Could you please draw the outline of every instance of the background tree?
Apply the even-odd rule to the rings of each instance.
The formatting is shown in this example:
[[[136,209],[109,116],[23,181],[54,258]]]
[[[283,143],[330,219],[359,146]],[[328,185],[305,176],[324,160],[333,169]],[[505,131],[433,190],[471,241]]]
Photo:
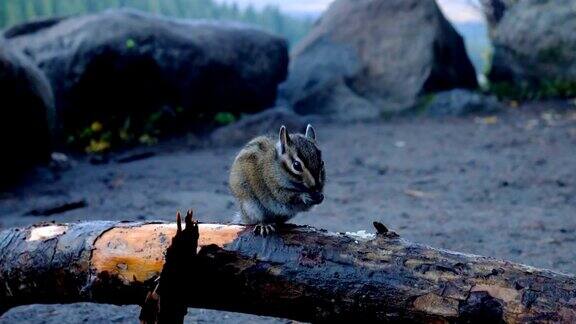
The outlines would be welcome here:
[[[268,6],[259,11],[252,6],[242,9],[236,4],[220,4],[210,0],[74,0],[1,0],[0,5],[0,28],[5,28],[15,24],[48,17],[94,13],[111,8],[131,8],[162,15],[179,18],[200,19],[198,18],[238,21],[256,25],[270,32],[283,36],[292,44],[304,36],[311,28],[312,20],[308,18],[297,18],[285,15],[275,6]]]

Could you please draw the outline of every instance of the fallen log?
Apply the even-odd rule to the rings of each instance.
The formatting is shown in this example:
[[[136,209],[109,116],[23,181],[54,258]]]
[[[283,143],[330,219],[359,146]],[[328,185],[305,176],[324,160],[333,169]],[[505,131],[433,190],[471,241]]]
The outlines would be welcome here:
[[[265,238],[253,235],[249,228],[235,225],[199,224],[198,253],[194,259],[193,290],[183,292],[188,306],[218,309],[281,317],[304,321],[352,320],[359,321],[438,322],[503,322],[512,323],[549,322],[576,323],[576,277],[486,257],[447,251],[409,242],[388,231],[383,225],[375,223],[378,234],[354,233],[333,233],[308,227],[286,225],[279,233]],[[145,222],[87,222],[83,223],[41,225],[0,231],[0,305],[5,308],[16,305],[35,303],[59,303],[85,301],[121,304],[141,304],[162,269],[164,253],[176,231],[176,224]]]

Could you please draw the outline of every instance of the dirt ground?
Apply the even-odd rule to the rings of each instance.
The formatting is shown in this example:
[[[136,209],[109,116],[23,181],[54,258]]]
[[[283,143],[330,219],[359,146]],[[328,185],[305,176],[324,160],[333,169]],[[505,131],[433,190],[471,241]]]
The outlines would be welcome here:
[[[295,217],[294,222],[337,231],[372,230],[372,221],[380,221],[407,239],[437,247],[495,257],[569,273],[576,273],[576,109],[553,103],[539,103],[508,110],[495,116],[432,119],[413,117],[358,124],[317,124],[318,139],[325,158],[327,172],[326,201],[312,211]],[[42,168],[20,185],[0,195],[0,228],[25,225],[37,222],[54,220],[60,222],[103,219],[138,220],[147,219],[174,220],[175,211],[193,208],[202,222],[228,222],[236,209],[227,187],[228,169],[239,147],[193,149],[182,140],[157,147],[155,156],[128,163],[91,164],[81,159],[69,170],[57,173]],[[83,200],[87,202],[87,207],[49,216],[24,216],[30,211],[63,202]]]

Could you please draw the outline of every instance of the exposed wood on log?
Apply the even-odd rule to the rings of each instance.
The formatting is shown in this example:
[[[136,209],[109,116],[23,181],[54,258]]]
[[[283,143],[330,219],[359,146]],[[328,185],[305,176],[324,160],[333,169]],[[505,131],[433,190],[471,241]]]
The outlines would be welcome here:
[[[115,274],[121,279],[127,282],[132,280],[145,281],[159,274],[164,263],[164,254],[176,232],[176,223],[172,224],[146,224],[134,227],[116,227],[104,232],[95,243],[91,261],[94,269],[98,272],[107,272]],[[215,244],[221,247],[233,241],[244,228],[243,226],[226,225],[200,224],[200,230],[199,247]]]
[[[194,261],[193,278],[182,278],[183,282],[192,281],[192,290],[182,292],[188,306],[211,308],[290,318],[303,321],[350,320],[469,322],[506,322],[510,323],[551,322],[576,323],[576,277],[485,257],[440,250],[406,241],[379,225],[379,235],[349,235],[326,232],[308,227],[287,226],[277,235],[264,238],[255,236],[242,226],[199,224],[200,250]],[[124,304],[142,303],[162,268],[164,252],[176,230],[176,224],[150,223],[90,222],[54,226],[4,230],[0,235],[0,295],[2,306],[35,303],[90,301]]]

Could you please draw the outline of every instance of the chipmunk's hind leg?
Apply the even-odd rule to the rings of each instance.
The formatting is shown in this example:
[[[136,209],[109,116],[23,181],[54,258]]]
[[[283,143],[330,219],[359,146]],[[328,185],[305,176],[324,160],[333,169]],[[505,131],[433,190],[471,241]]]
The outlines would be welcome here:
[[[276,231],[275,225],[265,221],[266,212],[265,208],[261,204],[261,203],[255,200],[246,200],[241,203],[241,214],[243,219],[245,223],[250,225],[254,225],[253,234],[265,236],[272,234]]]

